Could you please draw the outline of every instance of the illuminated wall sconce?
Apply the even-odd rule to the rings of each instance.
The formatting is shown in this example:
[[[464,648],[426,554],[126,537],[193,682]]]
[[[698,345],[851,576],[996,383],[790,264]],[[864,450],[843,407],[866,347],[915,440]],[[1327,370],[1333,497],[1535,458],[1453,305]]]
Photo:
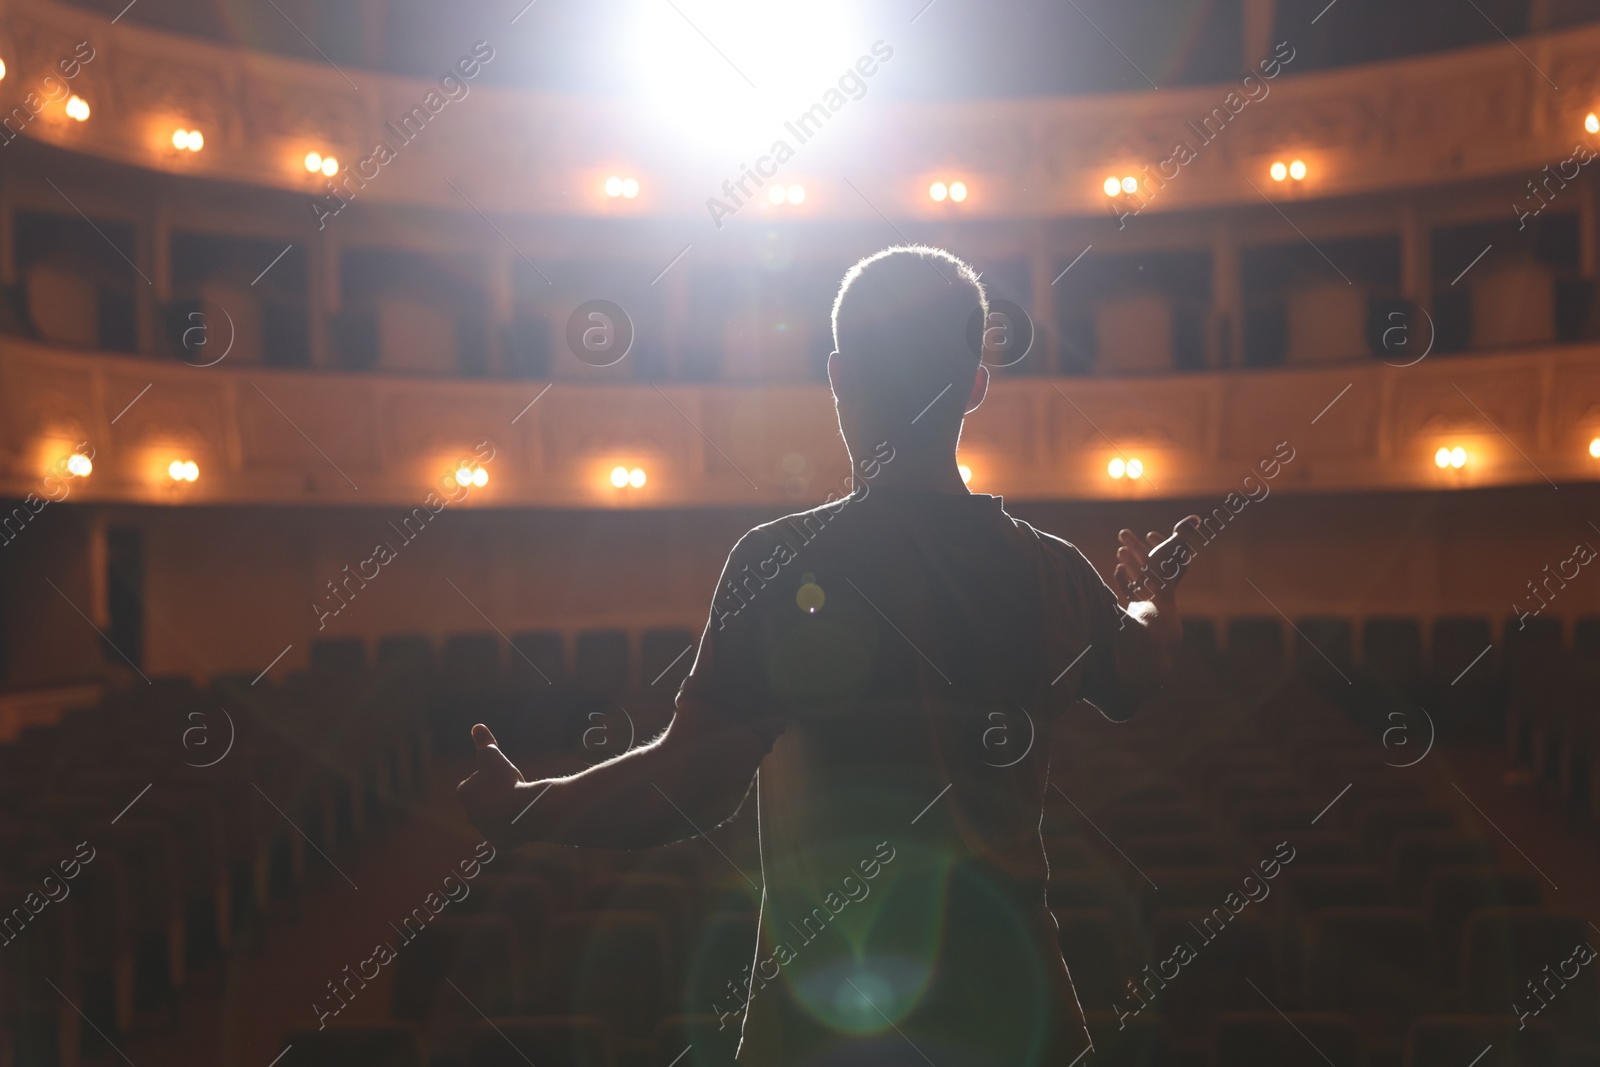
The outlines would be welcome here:
[[[638,467],[630,469],[620,465],[613,468],[610,474],[610,480],[613,486],[620,488],[641,488],[646,484],[647,476],[644,470]]]
[[[327,177],[331,177],[338,173],[340,164],[336,157],[329,155],[325,156],[314,151],[308,153],[304,158],[305,169],[310,173],[320,173]]]
[[[1468,457],[1465,449],[1460,446],[1453,447],[1439,447],[1434,456],[1434,462],[1440,469],[1449,468],[1461,469],[1465,464]]]
[[[1588,446],[1588,451],[1591,457],[1600,458],[1600,437],[1596,437],[1591,440]]]
[[[604,184],[604,190],[607,196],[614,199],[619,198],[632,199],[636,198],[640,190],[640,183],[634,178],[614,175],[607,178]]]
[[[1130,458],[1125,461],[1120,457],[1115,457],[1108,462],[1107,473],[1113,480],[1127,478],[1136,480],[1143,476],[1144,466],[1141,460],[1137,458]]]
[[[80,122],[86,121],[90,117],[91,111],[89,104],[80,96],[74,94],[68,100],[65,106],[65,112],[68,117]]]
[[[1584,127],[1587,132],[1593,134],[1600,133],[1600,116],[1591,111],[1586,117],[1584,121]]]
[[[3,59],[0,59],[0,81],[3,81],[6,75],[6,65]]]
[[[468,486],[485,487],[488,480],[488,471],[484,467],[461,463],[453,474],[457,484],[464,487]]]
[[[204,147],[204,138],[201,131],[178,128],[172,135],[172,144],[175,149],[182,151],[198,152]]]
[[[807,193],[801,184],[787,185],[775,184],[768,187],[768,200],[775,205],[781,205],[786,203],[792,205],[798,205],[804,202]]]
[[[1281,161],[1275,161],[1269,169],[1270,175],[1274,181],[1281,182],[1288,178],[1299,182],[1306,177],[1308,170],[1307,165],[1301,160],[1297,159],[1287,164]]]
[[[953,182],[935,181],[930,185],[928,195],[935,202],[945,202],[947,199],[957,203],[964,202],[968,195],[968,188],[964,182],[958,180]]]
[[[89,456],[81,453],[75,453],[67,458],[66,465],[67,471],[72,475],[80,478],[89,476],[93,469],[92,461]]]
[[[174,460],[169,465],[167,471],[170,478],[176,482],[187,482],[192,483],[196,481],[199,475],[198,465],[193,461]]]

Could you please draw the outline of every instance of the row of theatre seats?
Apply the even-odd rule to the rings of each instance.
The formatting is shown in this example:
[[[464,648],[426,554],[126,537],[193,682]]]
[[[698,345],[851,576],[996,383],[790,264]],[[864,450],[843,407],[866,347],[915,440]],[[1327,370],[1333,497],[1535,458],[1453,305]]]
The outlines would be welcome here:
[[[432,772],[425,703],[402,677],[317,674],[294,677],[281,686],[228,678],[199,689],[188,679],[160,678],[109,694],[95,706],[68,710],[55,725],[28,727],[15,743],[0,748],[0,1064],[72,1066],[101,1055],[140,1018],[171,1018],[191,977],[223,959],[241,935],[255,930],[271,908],[294,901],[324,868],[306,861],[310,848],[335,857],[380,824],[399,820],[404,803],[424,792]]]
[[[1214,625],[1190,621],[1188,677],[1132,723],[1113,726],[1086,712],[1057,733],[1043,830],[1051,866],[1049,899],[1102,1062],[1152,1064],[1463,1064],[1492,1044],[1479,1066],[1593,1063],[1600,1010],[1593,964],[1556,988],[1547,975],[1596,933],[1526,863],[1503,864],[1449,778],[1448,722],[1437,752],[1408,769],[1424,738],[1397,749],[1385,710],[1419,695],[1496,712],[1534,641],[1573,671],[1590,656],[1595,629],[1515,631],[1479,661],[1491,635],[1486,620],[1439,620],[1426,658],[1415,620],[1367,620],[1356,664],[1348,623],[1300,619],[1293,654],[1280,621],[1236,619],[1219,654]],[[595,714],[641,741],[670,714],[670,695],[692,658],[689,632],[578,634],[517,634],[511,649],[468,633],[434,644],[421,635],[384,638],[371,665],[359,640],[317,644],[310,669],[281,683],[224,677],[203,690],[177,679],[116,693],[0,751],[0,1062],[76,1065],[102,1038],[126,1033],[138,1014],[170,1009],[194,970],[216,959],[271,906],[304,892],[310,846],[337,860],[376,824],[406,818],[402,804],[426,785],[437,737],[456,745],[472,719],[494,722],[533,765],[600,759],[625,744],[594,745]],[[632,855],[536,848],[496,859],[472,894],[398,952],[389,1024],[286,1035],[300,1064],[729,1064],[735,1023],[713,1014],[752,956],[755,899],[737,869],[759,871],[752,819],[716,831],[720,853],[697,842]],[[1213,910],[1283,841],[1295,851],[1265,898],[1224,923]],[[1176,979],[1135,999],[1127,984],[1171,957],[1177,938],[1198,950]],[[86,843],[94,852],[67,883],[74,906],[47,900],[64,882],[41,882]],[[1511,722],[1546,723],[1549,711],[1524,698]],[[1521,1028],[1513,1012],[1549,1002]]]

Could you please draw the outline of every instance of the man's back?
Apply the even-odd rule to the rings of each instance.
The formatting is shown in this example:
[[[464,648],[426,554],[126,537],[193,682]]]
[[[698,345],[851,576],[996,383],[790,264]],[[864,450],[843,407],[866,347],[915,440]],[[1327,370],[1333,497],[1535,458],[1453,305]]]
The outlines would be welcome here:
[[[757,777],[765,895],[760,940],[750,981],[742,1063],[842,1063],[870,1053],[873,1062],[1006,1063],[1066,1062],[1087,1044],[1045,904],[1039,825],[1052,727],[1087,682],[1090,696],[1115,674],[1107,661],[1118,620],[1117,600],[1075,548],[1008,517],[995,496],[874,490],[755,529],[731,554],[695,666],[681,695],[747,722],[773,743]]]

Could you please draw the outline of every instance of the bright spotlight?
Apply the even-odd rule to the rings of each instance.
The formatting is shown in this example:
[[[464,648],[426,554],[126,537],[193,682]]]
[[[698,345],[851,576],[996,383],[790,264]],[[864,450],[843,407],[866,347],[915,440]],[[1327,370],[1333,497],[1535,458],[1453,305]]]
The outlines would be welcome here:
[[[788,186],[787,195],[788,202],[792,205],[799,205],[804,201],[806,194],[804,187],[798,184]]]
[[[623,182],[621,177],[613,175],[607,178],[604,184],[604,190],[607,196],[612,198],[616,198],[622,195]]]
[[[323,160],[321,154],[313,151],[308,153],[304,158],[304,165],[306,170],[311,173],[318,173],[321,169]]]
[[[340,165],[337,159],[332,156],[324,156],[321,162],[321,173],[328,177],[332,177],[338,172]]]
[[[768,196],[769,202],[775,205],[784,203],[786,197],[786,190],[784,186],[775,184],[768,188]]]
[[[1286,179],[1288,175],[1288,167],[1281,161],[1275,161],[1269,168],[1270,175],[1273,180],[1280,182]]]
[[[1289,176],[1296,181],[1302,180],[1306,177],[1307,171],[1307,167],[1304,161],[1296,159],[1289,166]]]
[[[1114,197],[1119,193],[1121,186],[1119,179],[1113,175],[1105,179],[1102,187],[1105,194],[1109,197]]]
[[[1450,450],[1450,465],[1454,468],[1458,469],[1464,466],[1468,456],[1462,447],[1458,446]]]
[[[80,122],[87,120],[91,113],[89,105],[81,96],[74,95],[69,98],[65,106],[65,112],[71,118]]]
[[[91,459],[87,455],[76,453],[69,457],[66,464],[68,472],[76,477],[86,477],[92,472],[93,466]]]
[[[1123,192],[1131,194],[1137,192],[1139,185],[1136,177],[1132,176],[1125,176],[1121,182],[1121,187]]]
[[[958,203],[962,202],[967,198],[968,190],[964,182],[956,181],[949,186],[949,194],[951,199]]]
[[[647,478],[646,472],[639,468],[633,468],[628,472],[627,479],[629,485],[634,488],[641,488],[646,484]]]
[[[174,460],[169,464],[168,473],[170,478],[175,481],[182,481],[193,482],[197,480],[199,472],[198,465],[193,461]]]
[[[1108,464],[1107,471],[1110,477],[1114,479],[1119,479],[1125,476],[1126,470],[1126,464],[1119,456],[1110,460]]]
[[[627,486],[629,482],[629,472],[628,468],[622,466],[618,466],[613,468],[610,474],[610,480],[614,487],[621,488]]]
[[[636,198],[640,190],[640,185],[638,181],[631,177],[623,179],[622,186],[622,194],[624,198],[629,199]]]
[[[932,200],[936,202],[942,202],[948,197],[948,188],[944,182],[940,181],[934,181],[929,188],[929,195]]]
[[[1586,131],[1592,134],[1596,133],[1600,133],[1600,117],[1592,112],[1585,117],[1584,126]]]
[[[962,464],[958,466],[959,474],[964,484],[970,484],[973,475],[972,470],[968,465]]]
[[[1141,461],[1137,458],[1132,458],[1127,461],[1126,468],[1127,476],[1131,479],[1137,479],[1141,477],[1144,469]]]

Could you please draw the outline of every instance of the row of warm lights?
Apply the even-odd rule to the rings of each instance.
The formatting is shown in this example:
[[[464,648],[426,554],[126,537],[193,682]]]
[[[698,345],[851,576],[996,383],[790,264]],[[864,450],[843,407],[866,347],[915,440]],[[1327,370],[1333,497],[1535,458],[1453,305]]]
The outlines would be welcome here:
[[[172,143],[175,149],[196,152],[200,151],[204,145],[204,138],[201,131],[179,128],[172,134]]]
[[[453,474],[457,484],[463,487],[470,486],[482,487],[486,485],[489,479],[487,469],[462,462]]]
[[[768,188],[768,200],[775,205],[780,205],[786,203],[793,205],[800,205],[805,199],[806,194],[803,186],[799,184],[793,184],[786,186],[779,184],[774,184]]]
[[[314,174],[319,172],[326,176],[331,177],[338,172],[340,164],[336,157],[329,155],[325,156],[317,152],[308,152],[303,161],[306,171]]]
[[[1274,181],[1283,182],[1287,177],[1299,182],[1307,176],[1307,165],[1301,160],[1297,159],[1287,164],[1276,160],[1269,168],[1270,175]]]
[[[1435,463],[1440,469],[1450,467],[1459,469],[1464,466],[1468,458],[1465,449],[1460,446],[1453,447],[1440,447],[1436,452],[1434,458]],[[1595,446],[1591,442],[1591,453]]]
[[[968,188],[963,181],[958,180],[947,183],[942,181],[934,181],[929,188],[929,198],[936,202],[944,202],[947,198],[951,201],[958,203],[962,202],[968,197]]]
[[[199,473],[198,465],[193,461],[174,460],[168,467],[168,474],[173,481],[194,482],[198,479]]]
[[[641,488],[646,484],[647,478],[646,472],[640,468],[629,468],[619,465],[612,469],[610,476],[611,484],[618,489],[630,487],[636,489]]]
[[[636,178],[613,175],[605,179],[604,190],[607,196],[614,199],[619,197],[632,200],[638,196],[640,189],[640,184]]]
[[[1120,457],[1114,457],[1108,462],[1107,473],[1113,479],[1121,479],[1125,477],[1136,480],[1140,478],[1144,472],[1144,466],[1141,460],[1137,458],[1130,458],[1125,461]]]

